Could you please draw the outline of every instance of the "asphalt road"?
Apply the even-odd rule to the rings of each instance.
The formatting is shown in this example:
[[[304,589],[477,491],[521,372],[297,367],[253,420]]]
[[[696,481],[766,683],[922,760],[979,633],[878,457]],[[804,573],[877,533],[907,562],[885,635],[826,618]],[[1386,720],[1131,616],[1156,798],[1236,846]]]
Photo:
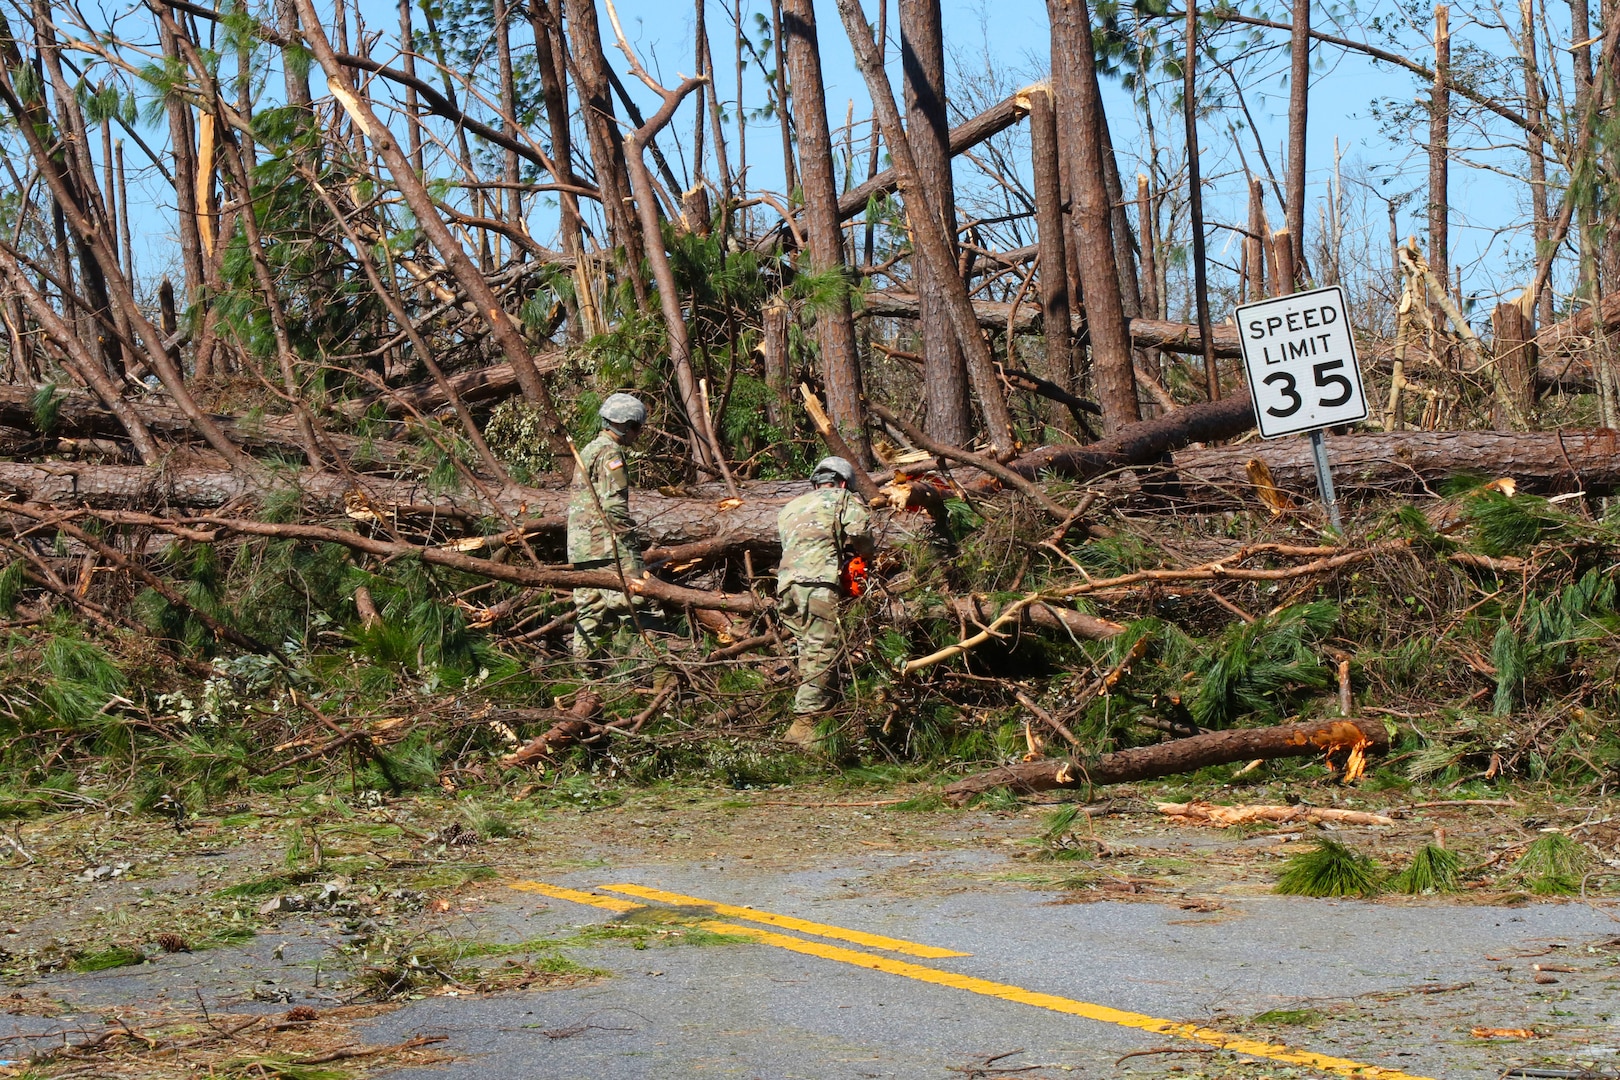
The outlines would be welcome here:
[[[753,939],[719,946],[582,947],[574,958],[612,972],[611,978],[569,989],[486,997],[433,997],[388,1014],[364,1030],[368,1040],[391,1043],[419,1034],[447,1034],[459,1060],[446,1066],[387,1073],[391,1080],[622,1080],[705,1076],[755,1078],[952,1078],[1036,1065],[1008,1076],[1341,1076],[1496,1078],[1513,1067],[1620,1066],[1620,922],[1611,910],[1575,902],[1502,908],[1241,897],[1208,912],[1155,902],[1057,903],[1061,895],[1001,889],[906,895],[893,884],[911,866],[984,860],[979,853],[859,859],[801,872],[758,872],[733,866],[621,866],[544,877],[538,886],[491,886],[480,922],[485,930],[520,940],[623,917],[645,898],[599,888],[623,883],[827,924],[799,929],[714,917]],[[968,955],[921,957],[848,939],[854,930]],[[1536,1039],[1477,1038],[1475,1028],[1532,1029]],[[1575,970],[1538,974],[1533,964]]]

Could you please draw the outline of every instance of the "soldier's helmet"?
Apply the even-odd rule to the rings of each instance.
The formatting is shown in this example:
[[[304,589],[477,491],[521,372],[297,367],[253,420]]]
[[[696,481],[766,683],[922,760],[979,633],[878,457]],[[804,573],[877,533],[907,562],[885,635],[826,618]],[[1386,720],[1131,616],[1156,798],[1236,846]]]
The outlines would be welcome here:
[[[811,475],[812,484],[818,487],[841,481],[846,488],[854,488],[856,476],[853,465],[846,459],[836,456],[832,456],[823,459],[817,464]]]
[[[634,426],[639,427],[646,422],[647,410],[641,401],[632,395],[624,393],[614,393],[603,401],[599,410],[599,415],[603,421],[616,426]]]

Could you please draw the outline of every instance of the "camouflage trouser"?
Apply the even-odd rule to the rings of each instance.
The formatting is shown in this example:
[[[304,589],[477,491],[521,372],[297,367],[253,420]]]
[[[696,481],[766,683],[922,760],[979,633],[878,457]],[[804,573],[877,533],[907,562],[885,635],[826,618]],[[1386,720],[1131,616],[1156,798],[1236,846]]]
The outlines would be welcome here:
[[[817,713],[826,709],[833,703],[839,648],[838,598],[831,586],[794,584],[778,595],[778,612],[783,623],[793,635],[797,647],[799,683],[794,702],[794,713],[799,714]]]
[[[572,640],[572,653],[578,659],[582,660],[600,657],[608,651],[617,623],[630,618],[632,610],[632,600],[622,591],[590,588],[573,590],[572,598],[577,613]]]

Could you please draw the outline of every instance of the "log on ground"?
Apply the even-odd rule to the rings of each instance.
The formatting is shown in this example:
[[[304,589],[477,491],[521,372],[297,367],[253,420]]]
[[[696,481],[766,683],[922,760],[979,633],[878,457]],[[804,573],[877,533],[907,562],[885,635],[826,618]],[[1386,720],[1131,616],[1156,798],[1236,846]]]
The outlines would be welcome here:
[[[1221,731],[1105,754],[1092,761],[1078,762],[1067,759],[1049,759],[1009,764],[953,782],[941,792],[946,802],[959,807],[978,795],[1005,787],[1021,794],[1129,782],[1195,771],[1205,767],[1252,760],[1304,756],[1362,745],[1368,753],[1387,753],[1390,739],[1382,723],[1354,718],[1267,727]]]
[[[580,691],[566,715],[541,734],[501,760],[502,766],[513,767],[529,765],[598,731],[601,727],[596,718],[602,707],[602,698],[590,691]]]
[[[1612,494],[1620,488],[1620,434],[1607,428],[1544,432],[1473,431],[1373,433],[1326,437],[1336,487],[1341,495],[1367,496],[1385,493],[1423,492],[1460,473],[1482,474],[1488,478],[1512,477],[1522,491],[1543,493],[1582,490],[1593,496]],[[1316,492],[1315,468],[1309,442],[1301,438],[1180,452],[1173,461],[1179,480],[1190,494],[1249,492],[1251,487],[1245,467],[1251,459],[1265,462],[1275,483],[1284,490],[1313,497]]]

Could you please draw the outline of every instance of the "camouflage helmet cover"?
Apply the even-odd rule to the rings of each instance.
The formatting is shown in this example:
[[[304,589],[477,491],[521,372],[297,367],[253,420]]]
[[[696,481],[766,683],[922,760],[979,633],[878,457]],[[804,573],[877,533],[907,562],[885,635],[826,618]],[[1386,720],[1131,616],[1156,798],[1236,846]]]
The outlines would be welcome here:
[[[822,483],[829,482],[829,477],[837,477],[847,487],[854,488],[856,477],[853,465],[846,459],[836,456],[831,456],[820,460],[811,474],[812,483]]]
[[[642,402],[634,396],[624,393],[614,393],[603,401],[598,412],[601,419],[611,424],[620,425],[630,424],[639,426],[645,423],[647,412]]]

